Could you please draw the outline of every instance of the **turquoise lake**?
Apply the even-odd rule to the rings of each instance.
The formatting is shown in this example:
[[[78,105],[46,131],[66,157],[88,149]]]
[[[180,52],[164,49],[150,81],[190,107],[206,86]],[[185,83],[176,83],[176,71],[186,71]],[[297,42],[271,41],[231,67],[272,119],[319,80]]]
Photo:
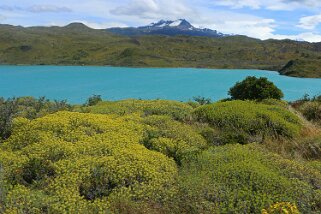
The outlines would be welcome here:
[[[296,78],[278,75],[278,72],[257,70],[235,70],[179,68],[140,68],[84,66],[0,66],[0,96],[5,97],[32,96],[36,97],[45,96],[50,99],[62,100],[66,99],[71,103],[84,103],[88,97],[94,94],[102,95],[103,99],[110,100],[116,100],[128,98],[155,99],[166,99],[184,101],[190,100],[195,96],[200,96],[209,97],[213,100],[217,100],[228,97],[227,93],[229,88],[233,86],[237,81],[243,80],[246,76],[266,77],[277,85],[285,93],[285,100],[291,101],[301,98],[305,93],[311,96],[321,94],[321,79]]]

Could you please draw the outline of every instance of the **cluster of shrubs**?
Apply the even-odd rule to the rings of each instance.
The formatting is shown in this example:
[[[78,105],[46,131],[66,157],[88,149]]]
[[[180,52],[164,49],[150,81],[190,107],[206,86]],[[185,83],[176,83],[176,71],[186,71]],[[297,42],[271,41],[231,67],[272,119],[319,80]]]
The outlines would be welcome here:
[[[318,138],[305,139],[310,150],[302,154],[302,159],[288,159],[269,150],[265,145],[267,141],[283,142],[294,141],[301,136],[304,124],[299,117],[290,111],[287,103],[279,99],[283,96],[267,79],[251,77],[237,84],[235,88],[249,88],[251,93],[234,94],[234,89],[230,90],[231,98],[214,103],[204,97],[196,97],[194,102],[183,102],[160,100],[142,100],[102,101],[99,95],[92,96],[83,106],[70,106],[65,102],[51,102],[45,99],[24,98],[1,100],[1,121],[9,121],[8,132],[2,132],[3,141],[0,145],[0,213],[265,213],[320,213],[321,201],[321,166],[320,159],[316,158],[321,150]],[[319,102],[315,100],[303,102]]]
[[[137,116],[118,117],[106,115],[85,114],[68,112],[60,112],[30,121],[23,118],[15,119],[12,136],[2,144],[0,149],[0,161],[5,182],[7,183],[7,196],[5,200],[3,209],[8,213],[16,211],[26,213],[32,213],[36,211],[42,213],[94,213],[99,212],[103,213],[110,209],[111,204],[121,199],[137,201],[151,200],[161,204],[175,193],[174,184],[177,177],[177,167],[174,161],[161,153],[149,150],[140,144],[144,136],[144,126],[136,122]]]
[[[0,139],[5,139],[9,137],[11,133],[12,120],[16,117],[24,117],[29,119],[33,119],[44,116],[44,115],[52,113],[63,110],[71,110],[71,107],[65,100],[61,101],[50,101],[44,97],[40,97],[38,100],[32,97],[22,97],[20,98],[10,98],[8,99],[0,98]]]
[[[303,114],[304,117],[309,120],[318,124],[321,124],[321,95],[319,96],[315,96],[311,98],[310,99],[309,95],[305,95],[303,98],[291,103],[292,107],[293,107]]]
[[[125,115],[128,114],[136,113],[147,116],[150,115],[167,115],[171,117],[176,120],[186,120],[191,114],[193,107],[185,103],[175,101],[163,100],[146,100],[126,99],[128,100],[116,101],[108,101],[100,102],[96,105],[87,107],[81,107],[75,110],[82,112],[90,113],[109,114]]]
[[[213,147],[204,152],[195,159],[184,163],[180,173],[181,200],[186,200],[185,205],[188,213],[261,213],[262,208],[268,207],[280,201],[296,204],[302,213],[320,213],[321,197],[320,187],[321,181],[321,174],[319,170],[313,168],[295,161],[288,160],[265,150],[258,144],[238,145],[228,145],[217,147]]]

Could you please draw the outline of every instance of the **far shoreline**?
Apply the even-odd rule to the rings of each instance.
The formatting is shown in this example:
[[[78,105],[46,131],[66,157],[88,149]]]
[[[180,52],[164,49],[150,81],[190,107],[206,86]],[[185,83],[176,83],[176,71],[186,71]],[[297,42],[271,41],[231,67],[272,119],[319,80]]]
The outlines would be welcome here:
[[[222,68],[202,67],[157,67],[149,66],[151,67],[131,66],[125,66],[105,65],[90,65],[68,64],[0,64],[0,68],[3,66],[20,66],[18,67],[27,66],[40,66],[38,67],[46,66],[55,67],[53,66],[62,67],[107,67],[118,68],[139,69],[192,69],[213,70],[252,70],[259,71],[272,72],[276,73],[281,76],[285,76],[290,78],[309,79],[321,79],[321,77],[312,77],[296,76],[292,76],[281,74],[279,71],[275,70],[270,70],[255,68]]]

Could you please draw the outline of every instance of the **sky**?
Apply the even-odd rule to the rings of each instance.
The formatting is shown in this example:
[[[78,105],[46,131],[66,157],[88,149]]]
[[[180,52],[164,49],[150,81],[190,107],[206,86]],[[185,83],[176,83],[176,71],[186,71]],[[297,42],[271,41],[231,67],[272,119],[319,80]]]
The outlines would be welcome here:
[[[174,20],[182,18],[187,20],[196,27],[211,28],[227,34],[239,34],[261,39],[285,39],[302,40],[312,42],[321,42],[321,0],[53,0],[0,0],[0,24],[8,24],[26,26],[53,26],[51,25],[63,26],[73,22],[81,22],[93,28],[123,27],[132,26],[134,27],[146,25],[161,20]]]

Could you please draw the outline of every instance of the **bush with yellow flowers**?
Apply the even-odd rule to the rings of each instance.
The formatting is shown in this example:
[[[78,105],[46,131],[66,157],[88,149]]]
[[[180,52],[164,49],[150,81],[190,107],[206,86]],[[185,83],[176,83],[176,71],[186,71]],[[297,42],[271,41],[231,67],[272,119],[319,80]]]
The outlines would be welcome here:
[[[298,214],[300,213],[296,205],[288,202],[280,202],[275,204],[274,204],[269,207],[268,209],[264,209],[262,210],[262,214]]]
[[[88,107],[80,107],[76,110],[85,112],[105,114],[113,114],[122,115],[134,113],[139,113],[142,115],[166,115],[171,117],[177,120],[184,120],[189,118],[191,113],[193,109],[191,106],[186,103],[176,101],[164,100],[146,100],[126,99],[128,100],[114,101],[108,101],[100,102],[96,105]]]
[[[207,143],[203,136],[195,130],[192,126],[176,121],[172,119],[168,116],[161,116],[156,115],[152,116],[146,117],[142,120],[144,124],[149,125],[146,128],[146,137],[143,142],[146,147],[152,150],[158,151],[170,157],[173,157],[176,162],[180,165],[181,161],[191,156],[196,154],[201,151],[207,147]]]
[[[170,199],[175,192],[175,184],[177,176],[177,168],[175,162],[161,153],[149,150],[140,143],[144,137],[144,126],[137,115],[119,116],[86,114],[82,113],[60,112],[30,121],[22,118],[15,119],[12,136],[0,146],[0,162],[3,178],[6,184],[6,195],[4,199],[3,212],[34,213],[105,213],[113,202],[121,198],[135,202],[150,201],[161,203]]]

